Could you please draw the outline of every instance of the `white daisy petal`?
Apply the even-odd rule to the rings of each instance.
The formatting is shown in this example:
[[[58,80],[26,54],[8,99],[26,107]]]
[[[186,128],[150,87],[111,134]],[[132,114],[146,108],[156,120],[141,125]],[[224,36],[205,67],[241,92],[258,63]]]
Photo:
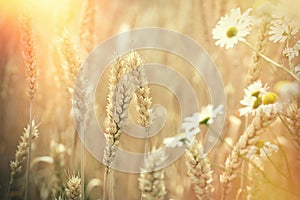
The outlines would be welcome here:
[[[213,106],[211,104],[205,107],[204,107],[200,113],[194,113],[192,117],[188,117],[184,118],[184,122],[182,123],[181,127],[184,132],[184,133],[177,135],[173,137],[165,138],[163,142],[167,147],[176,147],[176,146],[180,147],[184,145],[190,145],[195,136],[200,132],[199,124],[203,123],[204,124],[209,125],[213,123],[213,120],[217,115],[222,113],[223,105],[218,106],[214,111]]]
[[[277,145],[273,144],[272,144],[268,141],[264,142],[262,141],[258,141],[256,145],[253,145],[249,147],[248,148],[247,158],[251,160],[260,159],[264,160],[268,160],[268,159],[273,153],[278,151],[279,149]]]

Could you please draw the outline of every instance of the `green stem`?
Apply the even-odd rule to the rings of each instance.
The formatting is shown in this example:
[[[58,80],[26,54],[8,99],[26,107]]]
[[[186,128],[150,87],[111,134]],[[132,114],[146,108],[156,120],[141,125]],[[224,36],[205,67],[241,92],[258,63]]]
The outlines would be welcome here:
[[[291,76],[300,83],[300,77],[299,77],[290,70],[284,66],[274,61],[253,47],[250,43],[245,40],[241,41],[248,46],[248,47],[254,51],[261,57],[266,61],[270,63],[276,67],[277,67],[283,70]]]

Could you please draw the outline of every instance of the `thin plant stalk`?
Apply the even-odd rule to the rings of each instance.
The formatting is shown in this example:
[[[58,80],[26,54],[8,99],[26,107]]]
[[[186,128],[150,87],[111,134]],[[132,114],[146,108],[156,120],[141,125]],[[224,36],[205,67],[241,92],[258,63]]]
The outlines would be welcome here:
[[[237,192],[236,197],[235,199],[238,200],[242,194],[243,193],[244,177],[245,176],[241,176],[240,187]],[[245,118],[245,127],[244,131],[246,131],[246,128],[247,130],[249,119],[247,115]],[[245,163],[243,159],[242,164],[241,171],[243,175],[245,171]]]
[[[266,61],[279,68],[283,70],[291,76],[300,83],[300,78],[290,70],[288,69],[284,66],[276,62],[265,55],[263,54],[252,46],[248,41],[244,40],[243,43],[247,45],[248,47],[254,51],[261,57]]]
[[[104,181],[103,190],[103,200],[106,200],[107,198],[107,191],[106,193],[108,183],[109,173],[110,175],[109,168],[107,167],[105,167],[104,179],[103,183]]]
[[[82,140],[81,143],[81,188],[82,194],[81,199],[84,200],[84,193],[85,195],[84,188],[84,177],[85,179],[84,171],[85,173],[84,166],[85,157],[84,150],[84,134],[83,125],[81,122],[80,127],[80,132]]]
[[[235,200],[238,200],[244,191],[243,187],[244,185],[244,176],[241,176],[240,187],[237,192]],[[246,162],[242,161],[241,173],[244,174],[245,174],[245,163]]]
[[[145,138],[146,136],[145,141],[145,147],[144,152],[146,156],[149,151],[149,130],[150,132],[149,127],[146,127],[145,130],[146,134]]]
[[[28,198],[30,186],[29,179],[30,181],[30,171],[31,157],[32,141],[32,118],[33,102],[34,101],[30,100],[29,109],[29,118],[30,122],[29,139],[28,153],[27,164],[26,170],[25,185],[25,194],[24,199],[27,200]]]

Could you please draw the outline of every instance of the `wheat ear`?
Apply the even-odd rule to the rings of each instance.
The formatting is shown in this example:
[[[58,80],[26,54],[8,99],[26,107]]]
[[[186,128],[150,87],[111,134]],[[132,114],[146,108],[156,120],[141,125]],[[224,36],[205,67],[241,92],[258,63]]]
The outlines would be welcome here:
[[[157,167],[162,164],[161,163],[165,161],[166,157],[165,153],[164,151],[156,152],[154,152],[154,150],[148,154],[145,158],[145,168],[141,169],[141,172],[139,180],[139,187],[141,191],[141,199],[152,200],[163,200],[167,192],[165,187],[164,180],[164,171],[162,170],[157,170]]]
[[[78,131],[81,136],[82,140],[84,140],[84,126],[85,118],[87,111],[88,107],[87,102],[87,96],[88,96],[86,79],[82,76],[81,70],[83,70],[81,66],[82,62],[77,49],[74,42],[69,39],[70,38],[69,34],[65,31],[62,35],[60,39],[60,48],[62,55],[64,58],[64,63],[63,67],[68,71],[67,76],[69,80],[70,85],[68,86],[71,94],[73,94],[72,102],[73,108],[72,112],[74,116],[79,122],[80,126]],[[82,198],[84,198],[84,159],[85,161],[84,154],[84,144],[85,143],[81,142],[81,168],[82,194]],[[74,153],[76,147],[74,144],[73,148]],[[74,139],[76,145],[76,135]],[[77,133],[75,131],[74,135]]]
[[[143,64],[144,62],[140,55],[135,51],[133,51],[125,57],[125,64],[130,72],[128,72],[132,75],[133,83],[137,88],[135,91],[135,94],[137,98],[137,104],[136,109],[138,113],[138,124],[145,128],[146,135],[145,148],[145,152],[148,152],[149,140],[149,127],[151,126],[153,117],[151,114],[151,110],[150,110],[152,102],[152,100],[150,96],[150,89],[147,83],[146,75],[145,74]]]
[[[36,45],[35,40],[33,35],[32,24],[32,19],[28,11],[26,9],[22,15],[21,14],[20,21],[20,27],[22,40],[23,52],[23,56],[25,64],[26,70],[26,77],[28,88],[28,92],[30,99],[31,100],[35,99],[34,98],[37,87],[37,72]]]
[[[80,57],[78,53],[78,50],[74,42],[69,38],[71,38],[70,34],[66,31],[65,30],[61,36],[60,35],[59,42],[60,50],[63,60],[63,68],[67,73],[65,74],[69,81],[68,86],[72,93],[75,81],[80,70],[82,62]]]
[[[94,47],[94,43],[95,37],[94,39],[95,25],[95,1],[93,0],[85,0],[83,3],[83,13],[81,21],[80,33],[79,35],[80,39],[80,43],[82,47],[84,47],[85,52],[87,53],[91,51]]]
[[[22,172],[22,165],[24,161],[28,155],[28,151],[30,136],[31,134],[31,139],[35,139],[39,134],[38,130],[38,126],[36,126],[34,120],[33,120],[31,125],[29,124],[28,123],[27,128],[24,128],[24,131],[22,137],[21,135],[21,140],[18,145],[17,148],[15,155],[15,160],[10,162],[10,168],[11,172],[10,175],[10,179],[8,188],[7,199],[8,199],[11,187],[13,183],[15,177]]]
[[[127,89],[129,89],[128,83],[129,85],[129,76],[125,76],[121,82],[121,80],[127,70],[124,66],[124,58],[117,58],[114,63],[110,70],[109,81],[109,93],[107,99],[108,102],[106,108],[105,129],[106,146],[104,150],[104,155],[103,160],[105,165],[104,180],[103,195],[103,199],[106,199],[106,192],[108,181],[108,176],[111,170],[111,164],[114,158],[119,145],[119,142],[121,134],[121,127],[124,123],[127,116],[127,109],[129,105],[131,92]]]
[[[78,200],[82,199],[81,183],[81,179],[77,176],[71,176],[68,180],[66,184],[66,198],[69,200]]]
[[[186,165],[188,169],[187,175],[188,174],[193,185],[193,188],[196,194],[198,200],[208,200],[212,198],[212,195],[214,191],[214,187],[212,184],[213,179],[212,178],[212,173],[213,173],[209,159],[203,154],[203,150],[201,144],[197,141],[195,141],[193,145],[189,148],[186,151]]]
[[[261,68],[261,57],[254,51],[253,50],[252,59],[249,67],[248,74],[248,83],[250,84],[258,80],[260,74],[262,69]],[[263,18],[261,23],[260,25],[260,29],[258,30],[258,34],[256,44],[256,49],[261,52],[263,52],[266,41],[267,43],[268,35],[268,25],[269,23],[267,18]]]
[[[31,153],[32,137],[32,131],[33,127],[31,126],[33,123],[33,102],[34,98],[37,88],[37,67],[36,50],[36,46],[33,34],[32,19],[27,9],[22,14],[20,20],[20,26],[23,48],[23,57],[25,62],[26,70],[26,76],[28,88],[28,92],[30,100],[29,105],[29,123],[30,121],[28,148],[27,164],[25,180],[25,200],[28,198],[30,174]]]
[[[132,74],[133,84],[138,87],[137,88],[135,92],[135,93],[137,97],[137,104],[136,109],[139,115],[138,122],[141,126],[145,127],[149,127],[150,126],[152,122],[150,109],[152,100],[150,96],[150,89],[147,84],[147,81],[143,66],[144,62],[140,55],[135,51],[133,51],[129,54],[125,58],[126,63],[125,64],[130,71],[131,76]]]
[[[232,150],[230,155],[227,158],[225,162],[225,170],[220,177],[220,179],[223,184],[223,199],[226,199],[226,197],[231,187],[231,183],[236,176],[238,175],[234,173],[240,168],[242,161],[241,157],[245,156],[247,154],[248,150],[247,146],[253,145],[255,144],[257,140],[259,135],[261,135],[270,124],[276,119],[277,115],[277,113],[271,111],[270,115],[267,115],[263,113],[259,114],[256,115],[251,123],[240,137],[238,141],[234,146]]]

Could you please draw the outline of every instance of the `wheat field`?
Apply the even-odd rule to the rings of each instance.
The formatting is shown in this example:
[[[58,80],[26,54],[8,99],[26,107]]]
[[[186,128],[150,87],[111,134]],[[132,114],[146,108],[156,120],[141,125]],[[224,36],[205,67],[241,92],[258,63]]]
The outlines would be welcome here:
[[[63,0],[59,1],[53,0],[0,0],[0,178],[0,199],[106,199],[119,200],[156,199],[180,200],[191,199],[260,199],[267,200],[300,199],[300,54],[300,16],[297,10],[298,0],[214,0],[210,1],[198,0],[157,0],[153,1],[141,0]],[[79,136],[87,132],[83,127],[90,119],[90,112],[87,107],[87,77],[81,76],[85,61],[98,45],[115,35],[138,28],[156,27],[176,31],[196,41],[205,51],[220,72],[226,96],[226,102],[219,113],[212,112],[207,118],[197,121],[189,131],[198,130],[195,141],[191,143],[185,134],[175,145],[181,145],[184,152],[177,160],[161,169],[156,169],[168,156],[168,151],[157,155],[153,151],[168,145],[166,138],[172,139],[177,136],[182,125],[182,109],[175,94],[167,88],[156,84],[147,84],[147,73],[140,66],[149,63],[158,63],[173,69],[189,82],[199,104],[194,112],[201,117],[201,110],[211,102],[210,92],[203,76],[186,60],[170,52],[154,49],[135,49],[135,40],[131,41],[131,51],[111,61],[100,78],[94,94],[94,111],[104,135],[103,162],[99,161],[81,142]],[[155,121],[151,108],[159,103],[167,113],[166,120],[158,134],[142,139],[127,135],[122,129],[129,115],[146,133]],[[120,147],[130,152],[145,153],[145,166],[137,173],[124,172],[113,168],[116,154]],[[220,114],[225,120],[218,142],[207,155],[202,152],[204,137]],[[173,84],[178,95],[184,94],[179,84],[171,77],[158,73],[164,81]],[[115,47],[106,49],[106,54],[112,57],[119,53]],[[232,38],[238,38],[232,49],[226,46]],[[135,91],[128,84],[132,79],[138,87]],[[217,43],[218,35],[223,38],[224,46]],[[225,35],[221,35],[226,25],[230,26]],[[248,108],[246,115],[242,114],[244,106]],[[79,123],[80,129],[76,129],[75,117]],[[236,7],[245,15],[238,16]],[[174,41],[174,48],[183,45]],[[98,130],[87,130],[94,133]]]

